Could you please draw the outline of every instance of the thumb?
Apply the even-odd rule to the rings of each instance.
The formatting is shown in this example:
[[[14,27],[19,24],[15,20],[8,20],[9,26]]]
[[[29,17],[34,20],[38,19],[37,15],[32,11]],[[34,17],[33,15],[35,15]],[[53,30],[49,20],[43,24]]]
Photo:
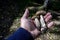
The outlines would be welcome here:
[[[29,14],[29,13],[28,9],[26,9],[22,17],[23,18],[28,18]]]

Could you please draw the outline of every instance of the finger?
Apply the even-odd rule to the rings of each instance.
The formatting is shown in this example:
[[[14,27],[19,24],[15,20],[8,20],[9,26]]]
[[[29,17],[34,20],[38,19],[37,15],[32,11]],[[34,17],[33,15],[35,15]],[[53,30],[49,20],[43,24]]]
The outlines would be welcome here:
[[[45,21],[47,22],[53,17],[50,15],[46,17]]]
[[[54,25],[54,22],[50,22],[48,25],[47,23],[47,27],[50,28]]]
[[[32,20],[33,19],[37,18],[35,17],[39,18],[39,15],[43,14],[41,15],[46,14],[46,11],[40,10],[42,11],[37,11],[35,15],[32,16]]]
[[[44,17],[45,18],[46,18],[50,15],[52,14],[48,12]]]
[[[28,9],[26,9],[24,14],[23,14],[22,18],[28,18],[29,14],[29,13]]]

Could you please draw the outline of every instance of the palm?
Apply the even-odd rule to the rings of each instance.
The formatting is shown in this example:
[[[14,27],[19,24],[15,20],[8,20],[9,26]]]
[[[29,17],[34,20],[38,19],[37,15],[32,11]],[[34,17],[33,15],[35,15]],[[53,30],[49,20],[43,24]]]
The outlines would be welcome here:
[[[33,20],[28,18],[29,14],[29,12],[27,8],[24,14],[21,19],[21,27],[25,29],[31,33],[33,37],[34,36],[37,36],[40,32],[36,27]],[[49,22],[49,20],[50,20],[52,16],[51,17],[50,13],[49,13],[44,16],[46,23],[48,27],[48,28],[52,26],[53,24],[53,22]]]

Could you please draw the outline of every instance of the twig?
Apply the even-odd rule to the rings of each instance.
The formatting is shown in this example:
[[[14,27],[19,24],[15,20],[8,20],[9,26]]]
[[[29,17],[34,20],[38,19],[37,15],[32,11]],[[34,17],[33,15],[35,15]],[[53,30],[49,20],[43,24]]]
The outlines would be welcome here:
[[[30,2],[30,4],[37,5],[41,5],[41,4],[33,2]]]
[[[60,16],[60,13],[59,13],[55,11],[49,10],[49,12],[50,12],[57,15],[58,16]]]
[[[49,0],[45,0],[43,5],[42,6],[34,7],[28,7],[28,9],[33,10],[41,10],[47,7]]]
[[[56,21],[58,20],[54,21],[53,21],[56,25],[60,25],[60,21]]]
[[[44,8],[46,8],[48,4],[49,0],[45,0],[44,5],[43,3]]]

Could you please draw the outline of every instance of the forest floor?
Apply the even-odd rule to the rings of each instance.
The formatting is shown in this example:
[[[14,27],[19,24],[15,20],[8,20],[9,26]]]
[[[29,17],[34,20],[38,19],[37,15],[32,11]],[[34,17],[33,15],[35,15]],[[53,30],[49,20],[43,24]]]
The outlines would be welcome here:
[[[48,31],[47,32],[47,33],[41,35],[37,38],[34,40],[60,40],[60,27],[59,29],[60,25],[58,28],[58,26],[54,26],[53,28]],[[20,18],[16,18],[13,23],[13,24],[10,29],[11,34],[12,33],[17,30],[20,26]]]

